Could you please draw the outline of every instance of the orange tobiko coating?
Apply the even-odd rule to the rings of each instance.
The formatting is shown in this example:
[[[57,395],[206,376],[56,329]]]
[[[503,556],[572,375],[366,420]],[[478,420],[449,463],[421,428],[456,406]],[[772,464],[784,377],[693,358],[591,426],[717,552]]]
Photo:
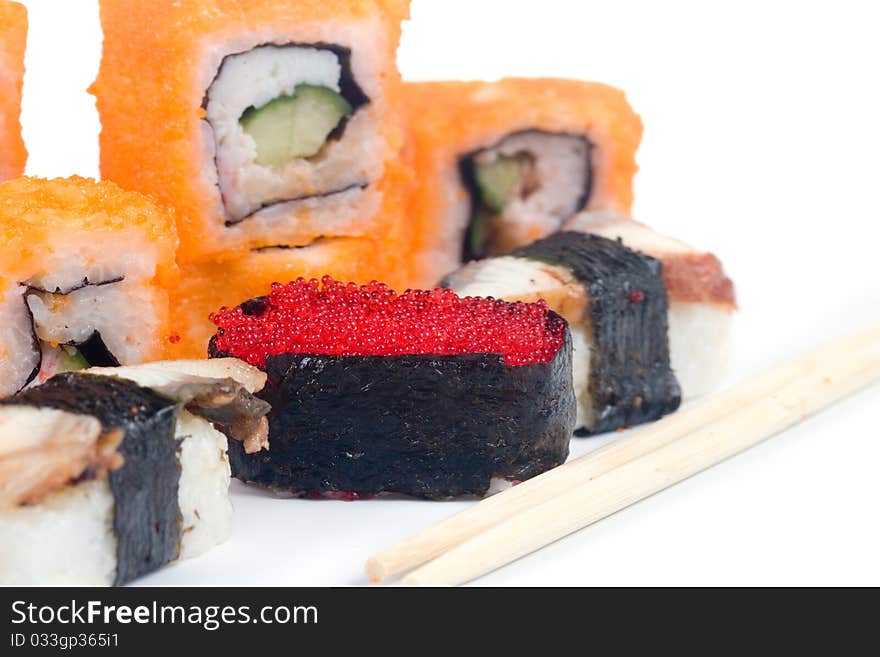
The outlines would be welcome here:
[[[20,116],[24,70],[24,58],[28,26],[27,13],[25,7],[15,2],[0,0],[0,181],[19,176],[24,172],[27,155],[21,132]]]
[[[205,358],[209,341],[216,329],[209,319],[211,313],[224,306],[233,307],[246,300],[266,293],[274,283],[286,283],[301,278],[318,278],[328,275],[338,279],[367,283],[380,275],[385,275],[390,283],[405,289],[409,277],[403,245],[398,248],[390,248],[388,242],[357,238],[328,238],[302,248],[274,248],[257,251],[242,257],[223,261],[181,265],[181,283],[172,290],[172,323],[176,339],[171,352],[174,358]]]
[[[0,276],[18,281],[42,270],[47,250],[63,247],[75,235],[90,239],[94,243],[106,242],[108,248],[134,241],[149,244],[157,262],[157,283],[167,287],[176,283],[178,274],[174,256],[178,245],[173,212],[143,194],[124,190],[114,183],[73,176],[66,178],[47,179],[24,177],[0,183],[0,260],[3,264]]]

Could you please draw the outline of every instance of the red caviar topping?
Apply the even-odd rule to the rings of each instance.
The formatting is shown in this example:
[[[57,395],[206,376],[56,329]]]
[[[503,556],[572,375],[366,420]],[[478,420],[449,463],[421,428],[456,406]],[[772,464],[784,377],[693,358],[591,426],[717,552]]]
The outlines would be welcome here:
[[[429,291],[411,290],[399,295],[385,285],[377,282],[362,286],[345,284],[325,276],[321,281],[300,279],[285,285],[273,284],[271,292],[262,304],[247,303],[232,309],[224,308],[210,317],[219,329],[214,341],[217,348],[256,366],[263,366],[267,356],[288,353],[331,355],[391,356],[409,354],[454,355],[469,353],[501,354],[508,365],[526,365],[551,361],[564,342],[565,321],[549,311],[546,303],[510,303],[489,298],[461,298],[448,288]]]

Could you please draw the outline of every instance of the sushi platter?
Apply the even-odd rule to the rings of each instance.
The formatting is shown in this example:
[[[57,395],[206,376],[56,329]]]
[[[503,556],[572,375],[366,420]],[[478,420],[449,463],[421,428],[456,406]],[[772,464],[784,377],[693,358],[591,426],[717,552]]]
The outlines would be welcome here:
[[[597,579],[587,535],[596,536],[595,554],[639,555],[637,529],[614,514],[624,509],[646,524],[666,500],[691,503],[705,492],[690,482],[651,497],[777,435],[804,432],[803,421],[860,392],[876,405],[880,366],[879,280],[847,278],[870,301],[845,308],[846,322],[816,312],[812,291],[828,282],[786,290],[788,318],[766,284],[768,268],[745,271],[745,240],[716,249],[696,247],[632,216],[643,120],[622,90],[603,83],[544,77],[475,81],[404,81],[397,53],[411,0],[98,0],[102,45],[97,77],[89,87],[100,119],[100,177],[41,177],[31,170],[22,129],[24,64],[34,36],[23,4],[0,0],[0,585],[411,585],[636,583],[640,572]],[[781,317],[772,327],[741,303],[744,288]],[[811,422],[852,422],[837,406]],[[732,478],[728,464],[700,477]],[[788,457],[764,453],[770,464]]]

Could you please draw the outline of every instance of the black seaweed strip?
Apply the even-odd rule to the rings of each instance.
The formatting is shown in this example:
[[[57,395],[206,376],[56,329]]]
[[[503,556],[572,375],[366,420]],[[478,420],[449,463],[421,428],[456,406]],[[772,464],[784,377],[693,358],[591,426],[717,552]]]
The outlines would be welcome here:
[[[369,187],[369,183],[355,183],[334,191],[317,193],[263,204],[256,210],[250,214],[238,220],[226,220],[225,225],[230,227],[252,218],[267,208],[318,198],[328,198],[348,192],[357,189],[363,190]]]
[[[178,500],[180,466],[176,452],[175,432],[177,403],[129,381],[112,377],[103,377],[79,373],[66,373],[54,377],[42,385],[27,390],[12,398],[0,400],[0,404],[27,405],[50,408],[97,417],[105,430],[122,429],[125,435],[119,449],[125,464],[108,476],[114,500],[113,527],[117,542],[116,552],[117,562],[114,585],[122,585],[138,577],[154,571],[178,557],[181,537],[181,517]]]
[[[57,286],[54,291],[48,290],[32,284],[26,283],[19,283],[28,288],[29,291],[54,295],[66,296],[72,293],[88,287],[98,287],[115,284],[125,280],[125,276],[120,276],[115,278],[104,281],[96,282],[89,281],[88,277],[84,277],[83,281],[69,288],[63,290]]]
[[[33,381],[38,375],[42,367],[42,350],[40,342],[36,332],[36,326],[33,314],[27,302],[27,289],[22,294],[22,300],[30,322],[32,338],[32,347],[37,356],[37,365],[27,378],[21,387],[15,392],[19,393]]]
[[[528,258],[566,267],[586,288],[590,304],[588,311],[588,328],[592,333],[591,348],[590,394],[597,414],[597,425],[579,430],[579,434],[595,434],[652,421],[676,410],[680,405],[681,391],[670,364],[668,336],[668,297],[662,278],[662,265],[659,261],[631,250],[616,241],[576,232],[557,233],[513,253],[517,257]]]

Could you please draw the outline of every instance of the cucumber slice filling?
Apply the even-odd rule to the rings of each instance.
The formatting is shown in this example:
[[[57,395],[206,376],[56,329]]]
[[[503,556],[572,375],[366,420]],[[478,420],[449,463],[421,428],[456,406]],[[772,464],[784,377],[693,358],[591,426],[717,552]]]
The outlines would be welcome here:
[[[65,345],[61,345],[56,373],[60,373],[88,369],[91,365],[79,351],[76,347]]]
[[[293,94],[281,96],[258,108],[250,107],[240,117],[239,122],[243,129],[255,142],[257,151],[256,164],[272,168],[279,168],[291,160],[312,157],[318,154],[340,123],[352,114],[352,106],[342,95],[327,87],[303,84],[296,87]]]
[[[493,238],[493,228],[497,218],[503,215],[512,198],[529,191],[525,189],[532,159],[528,153],[520,153],[512,156],[500,155],[490,162],[473,164],[473,180],[476,188],[477,196],[466,235],[463,255],[465,260],[479,259],[485,257],[490,250]]]
[[[474,214],[468,228],[465,243],[465,260],[480,259],[486,255],[491,240],[492,230],[492,226],[496,215],[486,207],[480,206]]]
[[[495,161],[484,164],[477,164],[475,168],[475,181],[479,189],[482,201],[493,212],[502,213],[517,189],[524,174],[525,162],[523,157],[517,157],[499,156]]]

